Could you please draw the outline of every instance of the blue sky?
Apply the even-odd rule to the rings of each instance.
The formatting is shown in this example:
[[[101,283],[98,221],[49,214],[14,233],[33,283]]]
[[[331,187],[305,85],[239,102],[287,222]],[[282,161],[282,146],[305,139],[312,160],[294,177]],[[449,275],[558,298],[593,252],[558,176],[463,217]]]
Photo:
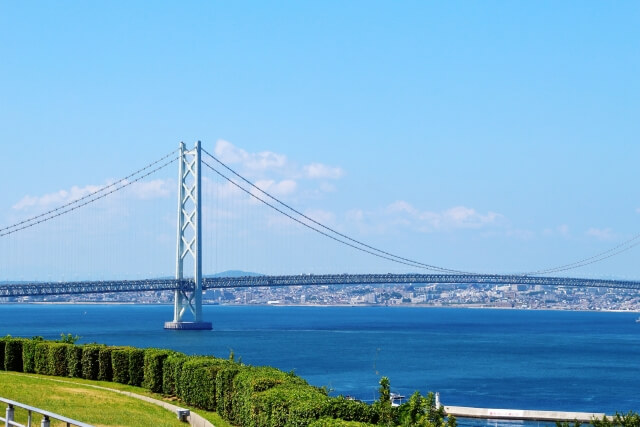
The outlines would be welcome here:
[[[634,2],[166,2],[0,2],[0,190],[0,224],[39,212],[87,189],[120,178],[171,151],[183,139],[189,146],[196,140],[288,202],[356,238],[424,262],[467,270],[497,272],[530,271],[567,263],[602,252],[640,233],[639,157],[640,94],[640,4]],[[637,249],[566,274],[590,276],[639,278]],[[175,170],[168,170],[149,185],[134,190],[151,192],[140,199],[154,199],[153,210],[166,205],[167,225],[174,205]],[[245,261],[218,266],[275,272],[296,270],[282,261],[277,267],[259,260],[263,252],[246,251]],[[102,236],[135,247],[130,231],[117,228]],[[377,260],[354,258],[353,267],[361,270],[389,270]],[[317,257],[331,250],[300,237],[306,249]],[[173,252],[169,237],[164,250],[171,270]],[[145,275],[147,271],[129,273],[133,264],[125,263],[120,274]],[[52,231],[41,235],[42,242],[53,243]],[[300,270],[314,269],[309,261],[300,261]],[[148,273],[164,270],[149,261]],[[334,258],[319,270],[330,271]],[[46,275],[47,266],[31,266]],[[167,237],[175,234],[168,224]]]

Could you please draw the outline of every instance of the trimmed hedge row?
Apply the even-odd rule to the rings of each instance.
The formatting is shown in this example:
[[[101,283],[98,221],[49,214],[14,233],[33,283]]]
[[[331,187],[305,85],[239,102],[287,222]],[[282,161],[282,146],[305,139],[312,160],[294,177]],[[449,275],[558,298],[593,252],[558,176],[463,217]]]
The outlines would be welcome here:
[[[378,421],[377,411],[370,405],[341,398],[331,398],[321,389],[311,386],[301,378],[292,373],[286,373],[271,367],[256,367],[243,365],[230,360],[201,356],[188,356],[182,353],[160,349],[139,349],[131,347],[111,347],[97,344],[81,345],[50,341],[35,338],[31,340],[7,337],[0,339],[0,366],[6,370],[116,382],[144,387],[153,392],[178,397],[187,405],[216,412],[231,423],[244,426],[364,426]]]

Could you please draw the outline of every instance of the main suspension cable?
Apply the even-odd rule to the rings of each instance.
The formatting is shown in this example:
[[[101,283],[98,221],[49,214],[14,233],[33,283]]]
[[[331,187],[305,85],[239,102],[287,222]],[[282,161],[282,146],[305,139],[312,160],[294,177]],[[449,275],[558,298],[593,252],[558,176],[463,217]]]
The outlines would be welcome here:
[[[92,197],[108,189],[127,181],[129,179],[148,169],[163,161],[176,153],[177,149],[159,159],[130,174],[119,180],[104,186],[99,189],[84,196],[74,200],[43,213],[34,216],[11,225],[0,229],[0,237],[12,233],[1,233],[7,230],[18,227],[22,225],[54,213]],[[28,227],[22,227],[18,229],[23,229]],[[155,169],[154,172],[158,170],[159,169]]]
[[[124,184],[115,188],[110,191],[93,198],[87,200],[87,196],[72,202],[66,204],[58,208],[49,211],[50,216],[42,217],[45,215],[41,215],[31,218],[32,222],[26,220],[21,222],[22,226],[15,228],[13,226],[7,227],[1,230],[10,230],[0,234],[0,237],[6,236],[42,223],[44,223],[54,218],[58,217],[92,203],[131,185],[152,174],[166,167],[177,160],[178,156],[155,168],[145,174],[140,176],[135,179],[130,181],[125,178],[117,182]],[[114,187],[110,185],[90,194],[94,196],[108,188]],[[152,165],[150,165],[138,171],[138,173],[148,168]],[[78,204],[75,203],[82,200],[86,200],[82,203]],[[32,220],[39,218],[36,222]],[[153,163],[156,164],[162,159]],[[168,156],[163,157],[165,160]],[[131,174],[130,177],[136,174]],[[20,225],[15,223],[15,226]]]
[[[274,201],[279,204],[305,219],[328,231],[326,232],[314,227],[287,213],[243,187],[213,167],[203,160],[203,163],[213,171],[249,195],[296,222],[333,240],[363,252],[391,261],[413,267],[431,270],[440,272],[464,274],[475,274],[446,268],[423,263],[398,256],[371,246],[343,234],[331,228],[320,223],[283,202],[261,189],[243,177],[212,155],[203,149],[204,152],[221,165],[250,186]],[[333,233],[349,241],[342,240],[328,233]]]

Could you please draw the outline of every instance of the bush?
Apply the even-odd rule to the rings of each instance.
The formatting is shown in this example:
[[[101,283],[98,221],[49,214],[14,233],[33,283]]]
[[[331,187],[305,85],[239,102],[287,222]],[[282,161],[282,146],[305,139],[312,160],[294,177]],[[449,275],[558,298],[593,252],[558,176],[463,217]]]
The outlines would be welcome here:
[[[282,384],[286,384],[308,385],[305,381],[294,375],[285,373],[275,368],[269,367],[251,367],[247,366],[242,368],[233,379],[233,400],[231,421],[238,425],[256,425],[256,416],[255,402],[257,394]]]
[[[135,386],[141,386],[143,382],[144,378],[144,361],[145,351],[141,349],[131,348],[129,354],[129,384]]]
[[[314,388],[307,385],[295,384],[282,384],[254,395],[252,413],[254,417],[252,421],[255,425],[284,426],[307,426],[312,422],[327,414],[329,407],[329,399],[325,394]]]
[[[36,344],[34,355],[34,372],[38,374],[45,375],[49,375],[49,347],[51,343],[44,341]]]
[[[182,399],[186,404],[195,406],[210,411],[215,411],[216,405],[216,393],[215,386],[217,373],[228,361],[211,357],[189,357],[182,366],[179,384],[180,384],[178,397]]]
[[[35,373],[35,350],[38,343],[42,342],[42,338],[36,338],[29,340],[23,340],[22,350],[23,368],[23,372],[28,373]]]
[[[9,338],[5,339],[4,364],[4,370],[10,371],[23,372],[22,346],[23,340],[15,338]]]
[[[112,381],[113,377],[113,371],[111,354],[114,348],[111,347],[99,347],[98,362],[99,366],[98,375],[98,380],[103,381]]]
[[[97,380],[99,373],[99,354],[100,346],[94,345],[87,345],[82,348],[82,356],[81,360],[82,372],[82,378],[92,380]]]
[[[165,359],[163,367],[163,392],[165,395],[178,396],[180,386],[179,381],[183,363],[187,360],[187,356],[181,353],[175,353],[170,355]]]
[[[48,367],[49,375],[60,376],[67,376],[67,349],[72,345],[64,343],[54,342],[49,344],[48,359]]]
[[[234,377],[240,372],[240,365],[233,363],[227,363],[219,370],[216,377],[215,388],[216,412],[225,419],[230,420],[232,417],[235,394],[235,390],[233,386]]]
[[[113,381],[123,384],[129,384],[129,348],[114,348],[111,352],[112,378]]]
[[[161,393],[163,390],[163,366],[166,359],[172,352],[168,350],[154,349],[147,349],[144,353],[144,365],[143,369],[144,375],[143,387],[155,393]]]
[[[67,373],[69,377],[82,378],[82,360],[83,348],[79,346],[73,345],[67,348]]]
[[[355,421],[367,423],[376,424],[378,420],[378,415],[372,406],[360,401],[344,399],[343,395],[335,398],[330,399],[329,408],[329,412],[332,417],[348,421]]]
[[[375,426],[375,424],[364,423],[360,422],[352,421],[347,421],[340,419],[335,419],[327,417],[316,420],[309,425],[309,427],[366,427]]]
[[[1,338],[0,341],[0,369],[4,369],[4,361],[5,347],[5,343],[7,338]]]

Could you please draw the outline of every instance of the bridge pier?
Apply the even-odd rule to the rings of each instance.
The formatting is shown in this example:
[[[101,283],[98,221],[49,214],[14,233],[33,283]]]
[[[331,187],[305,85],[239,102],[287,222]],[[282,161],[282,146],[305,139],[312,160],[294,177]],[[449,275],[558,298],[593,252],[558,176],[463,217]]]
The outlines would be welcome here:
[[[178,206],[177,237],[176,262],[176,279],[181,281],[185,278],[183,273],[185,257],[193,262],[194,274],[194,285],[193,290],[176,289],[174,303],[174,316],[173,321],[165,322],[164,328],[174,330],[212,330],[212,324],[202,320],[202,265],[201,200],[201,150],[200,141],[197,141],[193,150],[185,150],[184,142],[180,142],[179,153]],[[187,312],[191,312],[194,321],[186,321],[184,316]]]

